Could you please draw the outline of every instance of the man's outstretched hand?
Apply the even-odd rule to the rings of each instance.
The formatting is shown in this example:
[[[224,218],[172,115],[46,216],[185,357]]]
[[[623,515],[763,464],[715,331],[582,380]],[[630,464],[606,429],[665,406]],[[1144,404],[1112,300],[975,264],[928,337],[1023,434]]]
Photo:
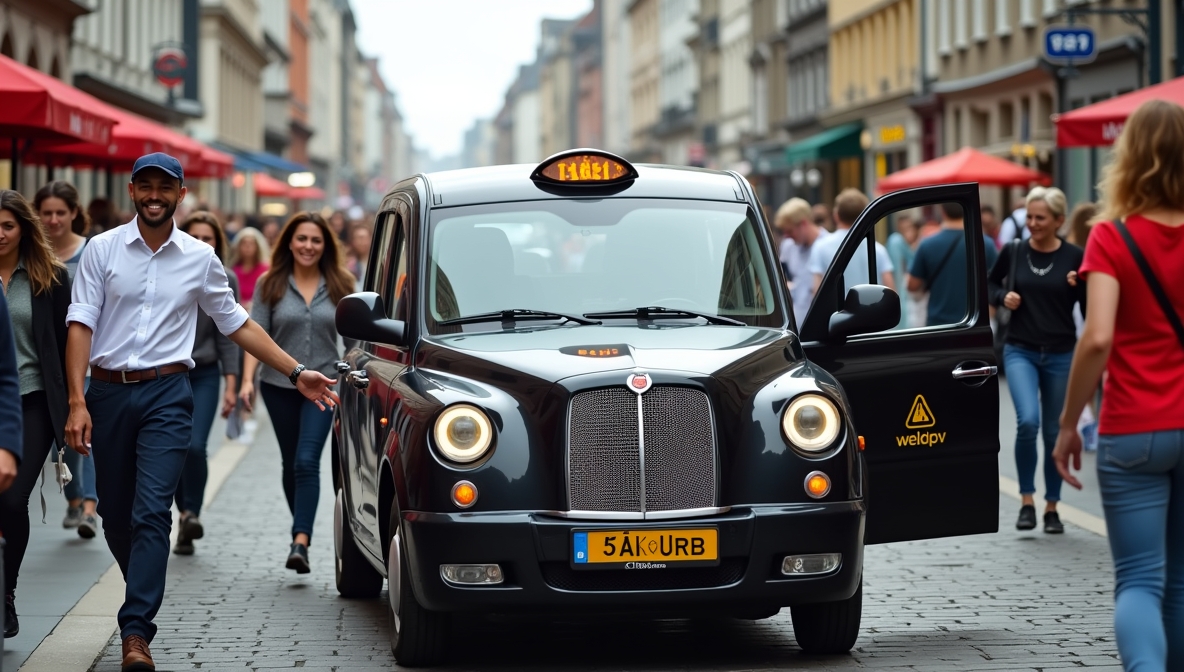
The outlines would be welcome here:
[[[337,383],[336,379],[331,379],[316,371],[304,370],[300,375],[297,381],[297,389],[307,398],[315,403],[322,410],[331,409],[340,403],[339,397],[331,388]]]

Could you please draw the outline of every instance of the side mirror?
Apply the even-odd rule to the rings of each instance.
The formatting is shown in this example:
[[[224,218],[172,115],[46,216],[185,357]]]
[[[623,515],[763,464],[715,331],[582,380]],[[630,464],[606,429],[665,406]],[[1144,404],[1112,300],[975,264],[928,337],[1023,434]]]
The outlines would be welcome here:
[[[394,346],[404,346],[405,322],[388,318],[383,299],[375,292],[361,292],[346,296],[337,304],[335,316],[336,329],[343,337],[355,340]]]
[[[835,339],[844,339],[849,336],[884,331],[894,328],[899,324],[901,313],[900,299],[895,291],[885,286],[862,284],[849,289],[845,299],[843,309],[830,316],[828,334]]]

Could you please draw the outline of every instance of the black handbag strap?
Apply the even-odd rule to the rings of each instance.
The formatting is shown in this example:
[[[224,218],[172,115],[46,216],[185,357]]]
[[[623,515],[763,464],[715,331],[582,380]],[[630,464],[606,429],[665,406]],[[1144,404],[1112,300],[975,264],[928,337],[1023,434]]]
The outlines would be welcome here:
[[[1115,220],[1114,225],[1124,240],[1129,250],[1157,301],[1172,327],[1182,347],[1184,347],[1184,324],[1152,269],[1128,230],[1122,221]]]
[[[931,277],[931,281],[924,284],[927,292],[934,283],[935,283],[941,272],[947,264],[949,260],[960,243],[962,239],[961,237],[953,242],[939,262],[935,267]]]
[[[1014,292],[1016,275],[1018,267],[1018,263],[1019,249],[1023,241],[1018,238],[1009,242],[1010,252],[1010,268],[1007,281],[1007,287],[1006,292]]]

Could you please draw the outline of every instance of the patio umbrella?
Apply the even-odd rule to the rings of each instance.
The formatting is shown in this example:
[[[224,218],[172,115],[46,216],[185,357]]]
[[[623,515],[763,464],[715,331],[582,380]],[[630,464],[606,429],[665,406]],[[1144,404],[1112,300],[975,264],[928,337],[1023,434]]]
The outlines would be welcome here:
[[[1068,112],[1053,116],[1057,129],[1057,146],[1062,148],[1107,146],[1112,144],[1121,132],[1127,118],[1143,103],[1149,100],[1160,99],[1184,105],[1184,77],[1179,77],[1163,83],[1141,89]]]
[[[1051,178],[1046,174],[982,152],[971,147],[966,147],[958,151],[897,172],[880,179],[876,189],[882,193],[922,186],[971,182],[976,182],[983,185],[1006,186],[1025,186],[1033,182],[1048,185]]]
[[[171,148],[163,138],[170,130],[161,124],[97,100],[91,102],[92,108],[117,121],[106,143],[92,142],[52,145],[36,151],[28,157],[29,161],[41,163],[63,162],[75,166],[87,165],[102,166],[118,170],[130,170],[135,160],[144,155],[155,152],[170,152]]]

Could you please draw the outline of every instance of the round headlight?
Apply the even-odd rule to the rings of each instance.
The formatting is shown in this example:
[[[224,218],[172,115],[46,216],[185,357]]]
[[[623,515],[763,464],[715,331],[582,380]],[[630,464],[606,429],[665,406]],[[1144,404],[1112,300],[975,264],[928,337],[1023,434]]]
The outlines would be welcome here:
[[[463,403],[448,408],[441,414],[435,424],[434,433],[436,444],[447,459],[463,464],[472,462],[482,457],[491,446],[493,435],[492,426],[487,416],[478,408]]]
[[[824,450],[830,446],[837,437],[841,428],[839,412],[834,403],[825,397],[814,394],[806,394],[795,399],[784,412],[782,419],[783,430],[788,440],[802,450],[816,452]]]

